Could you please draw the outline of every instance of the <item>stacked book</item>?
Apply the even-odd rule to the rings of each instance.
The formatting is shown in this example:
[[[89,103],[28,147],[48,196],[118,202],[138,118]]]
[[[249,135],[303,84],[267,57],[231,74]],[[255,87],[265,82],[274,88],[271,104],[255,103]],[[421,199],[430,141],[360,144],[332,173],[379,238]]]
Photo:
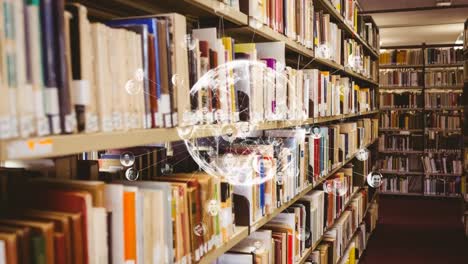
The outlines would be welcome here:
[[[457,87],[462,86],[464,81],[463,76],[463,69],[453,69],[437,70],[435,69],[430,71],[426,71],[425,76],[425,84],[426,88],[437,87]]]

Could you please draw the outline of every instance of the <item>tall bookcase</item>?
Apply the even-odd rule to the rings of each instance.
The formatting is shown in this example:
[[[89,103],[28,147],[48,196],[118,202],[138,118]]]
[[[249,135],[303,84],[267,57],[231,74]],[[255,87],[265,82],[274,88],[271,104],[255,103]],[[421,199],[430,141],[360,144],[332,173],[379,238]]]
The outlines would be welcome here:
[[[330,15],[330,20],[338,25],[344,39],[351,39],[360,45],[365,56],[373,65],[373,74],[366,76],[345,64],[343,57],[339,62],[317,56],[317,51],[307,47],[259,22],[253,17],[226,4],[231,1],[198,0],[155,1],[145,0],[95,1],[78,0],[88,8],[90,17],[99,22],[114,18],[169,12],[177,12],[188,17],[188,28],[196,28],[202,26],[217,26],[221,34],[233,37],[240,42],[273,41],[284,42],[286,47],[286,64],[295,68],[316,68],[349,78],[363,87],[367,87],[373,92],[378,93],[378,69],[379,47],[378,27],[371,17],[359,15],[354,24],[350,24],[329,0],[313,0],[315,10]],[[137,129],[125,131],[67,134],[25,138],[16,138],[0,141],[0,164],[5,165],[6,161],[54,158],[63,156],[94,152],[101,150],[123,148],[181,141],[177,128],[158,128],[156,129]],[[252,225],[243,223],[236,226],[235,232],[228,242],[221,245],[203,256],[199,263],[211,263],[241,241],[260,228],[312,190],[323,189],[322,184],[340,169],[355,161],[356,153],[354,153],[314,184],[308,186],[297,195],[265,217]],[[344,115],[310,118],[304,121],[263,121],[255,128],[260,131],[301,127],[313,125],[331,125],[375,116],[379,113],[378,98],[369,111]],[[343,208],[349,207],[353,197],[366,187],[365,174],[361,179]],[[296,263],[304,263],[321,242],[322,238],[316,244],[311,246]],[[371,210],[371,206],[377,199],[376,192],[369,188],[368,206],[363,215]],[[216,136],[211,129],[200,129],[195,137],[200,138]],[[371,149],[371,161],[376,154],[375,139],[362,147]],[[353,230],[352,235],[344,246],[349,252],[352,243],[356,238],[358,230]],[[365,33],[366,24],[371,24],[375,31],[370,38],[369,32]],[[250,1],[240,0],[241,10]],[[348,256],[343,254],[337,262],[344,261]],[[337,224],[338,216],[333,225],[329,229]],[[247,216],[238,215],[239,218]]]
[[[380,129],[381,144],[379,154],[381,160],[380,165],[385,168],[390,165],[394,170],[380,170],[388,177],[381,189],[381,194],[398,195],[409,195],[447,197],[459,197],[466,192],[466,185],[463,173],[463,163],[461,144],[463,140],[462,126],[464,118],[462,102],[463,94],[463,81],[461,75],[463,69],[462,52],[461,45],[428,45],[424,44],[417,46],[382,47],[388,53],[381,58],[389,64],[380,64],[381,74],[381,98],[385,97],[384,93],[393,94],[387,96],[388,107],[382,107],[381,120],[388,118],[394,121],[393,125],[390,129],[386,127]],[[453,127],[436,127],[436,123],[446,118],[458,123]],[[453,167],[450,173],[443,173],[447,168],[448,160],[452,161],[452,156],[458,165],[452,162]],[[449,60],[440,54],[453,54],[450,63],[438,63],[437,60]],[[458,81],[449,84],[447,76]],[[385,148],[387,147],[398,146],[395,148]]]

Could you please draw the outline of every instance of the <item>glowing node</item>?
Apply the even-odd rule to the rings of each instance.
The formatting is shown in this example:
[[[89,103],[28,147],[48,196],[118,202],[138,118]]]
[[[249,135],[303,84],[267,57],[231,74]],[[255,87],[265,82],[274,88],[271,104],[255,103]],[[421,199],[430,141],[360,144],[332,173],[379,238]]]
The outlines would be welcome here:
[[[370,173],[367,176],[367,182],[369,186],[373,188],[377,188],[381,186],[383,182],[383,180],[382,182],[383,177],[381,173],[375,171]]]
[[[127,180],[131,181],[135,181],[137,180],[139,176],[139,172],[136,169],[132,168],[128,168],[125,173],[125,178],[126,176]]]
[[[124,152],[120,154],[120,163],[125,167],[129,167],[133,165],[135,161],[135,157],[133,153],[129,152]]]
[[[366,148],[360,148],[357,153],[356,156],[356,158],[360,161],[364,161],[368,160],[369,156],[369,152],[370,153],[368,149]]]

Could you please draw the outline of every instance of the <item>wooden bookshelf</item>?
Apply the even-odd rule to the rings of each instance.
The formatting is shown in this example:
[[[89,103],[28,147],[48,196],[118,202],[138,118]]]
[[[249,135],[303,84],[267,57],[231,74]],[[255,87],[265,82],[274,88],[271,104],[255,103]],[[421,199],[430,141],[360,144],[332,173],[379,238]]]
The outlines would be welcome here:
[[[425,87],[419,86],[410,86],[406,87],[402,86],[380,86],[379,89],[382,90],[421,90]]]
[[[424,65],[407,65],[393,64],[390,64],[386,65],[379,65],[379,68],[382,69],[391,69],[408,68],[424,68]]]
[[[390,108],[386,107],[382,108],[381,106],[380,110],[383,111],[422,111],[425,109],[421,108]]]
[[[425,153],[422,149],[421,151],[415,150],[379,150],[380,153],[389,154],[401,155],[414,154],[423,154]]]
[[[379,192],[379,195],[398,196],[407,196],[424,197],[443,198],[461,198],[461,196],[459,195],[437,195],[430,194],[416,193],[410,193],[392,192]]]
[[[425,64],[424,67],[427,68],[450,68],[459,67],[463,67],[463,63],[461,61],[460,63],[448,64]]]
[[[378,171],[382,174],[389,174],[401,176],[423,176],[426,174],[423,172],[404,172],[400,171],[384,170],[382,170]]]
[[[230,238],[228,242],[223,244],[219,247],[209,252],[201,258],[199,264],[210,264],[214,262],[219,257],[236,245],[238,243],[244,239],[248,237],[249,233],[248,232],[248,227],[236,226],[235,229],[234,235]]]
[[[4,140],[0,141],[0,160],[12,160],[55,157],[74,154],[82,152],[131,147],[159,143],[181,141],[177,128],[160,128],[156,129],[143,129],[102,133],[87,133],[64,135],[56,135],[23,139]],[[355,114],[315,118],[304,121],[278,121],[264,122],[259,124],[256,130],[261,130],[278,129],[313,124],[321,124],[339,120],[366,116],[378,113],[378,110],[368,112]],[[220,129],[214,129],[214,126],[207,125],[198,127],[193,138],[200,138],[221,135],[214,132]]]
[[[424,129],[409,129],[391,128],[379,128],[379,132],[391,132],[396,133],[403,134],[420,133],[424,132]]]

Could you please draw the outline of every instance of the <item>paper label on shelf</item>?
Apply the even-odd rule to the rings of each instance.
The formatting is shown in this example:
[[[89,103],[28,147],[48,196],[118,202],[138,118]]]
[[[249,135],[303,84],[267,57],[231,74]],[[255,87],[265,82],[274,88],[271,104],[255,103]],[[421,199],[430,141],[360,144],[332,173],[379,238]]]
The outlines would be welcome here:
[[[402,130],[400,132],[401,135],[410,135],[411,134],[410,131]]]
[[[0,139],[5,139],[10,137],[10,119],[7,115],[6,117],[0,117]]]
[[[53,140],[49,138],[42,138],[44,139],[39,139],[19,140],[10,142],[7,146],[8,159],[12,159],[32,157],[50,154],[53,152]]]

